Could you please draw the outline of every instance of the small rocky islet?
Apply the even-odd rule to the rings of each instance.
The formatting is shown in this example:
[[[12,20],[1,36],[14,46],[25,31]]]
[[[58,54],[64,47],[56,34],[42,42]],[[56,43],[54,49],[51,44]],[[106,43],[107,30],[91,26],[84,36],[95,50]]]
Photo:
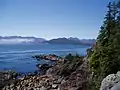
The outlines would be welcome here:
[[[54,54],[50,54],[46,55],[45,54],[41,55],[36,55],[31,57],[34,58],[38,60],[44,60],[57,61],[61,61],[65,59],[65,58],[58,56]]]

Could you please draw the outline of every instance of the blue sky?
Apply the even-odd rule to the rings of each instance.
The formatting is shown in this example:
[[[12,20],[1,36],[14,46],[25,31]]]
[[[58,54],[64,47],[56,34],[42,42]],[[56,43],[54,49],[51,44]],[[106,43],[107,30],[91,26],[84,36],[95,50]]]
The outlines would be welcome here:
[[[106,7],[108,3],[111,0],[0,0],[0,36],[12,36],[16,35],[21,36],[31,36],[40,37],[48,39],[60,37],[69,37],[88,38],[96,38],[98,34],[100,26],[101,26],[105,16],[107,8]]]

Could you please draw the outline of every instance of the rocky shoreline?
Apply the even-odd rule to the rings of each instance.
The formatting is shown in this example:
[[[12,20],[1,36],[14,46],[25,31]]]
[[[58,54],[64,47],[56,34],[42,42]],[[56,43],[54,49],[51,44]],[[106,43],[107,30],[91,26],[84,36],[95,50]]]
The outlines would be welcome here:
[[[89,90],[89,81],[92,80],[92,74],[90,74],[89,69],[89,61],[88,56],[83,57],[78,55],[74,56],[70,54],[66,56],[64,60],[60,60],[56,61],[56,63],[52,66],[50,66],[47,64],[40,65],[37,67],[45,73],[38,72],[30,73],[26,75],[22,75],[24,76],[18,78],[19,74],[10,70],[11,71],[1,71],[0,74],[0,90]],[[106,78],[105,77],[101,83],[101,85],[100,90],[119,90],[120,80],[120,72],[119,70],[117,74],[112,74],[108,75]]]
[[[58,60],[54,66],[48,68],[47,64],[46,66],[45,64],[44,67],[41,66],[43,69],[46,68],[45,73],[44,75],[37,74],[35,75],[27,75],[23,77],[18,79],[14,78],[15,79],[11,78],[13,79],[11,80],[15,80],[9,83],[4,85],[4,87],[0,90],[86,90],[87,88],[87,83],[88,79],[87,81],[88,69],[88,62],[87,58],[78,56],[74,56],[68,55],[67,57],[66,55],[66,60],[60,60]],[[68,59],[70,58],[75,59],[75,61],[73,60],[67,60]]]

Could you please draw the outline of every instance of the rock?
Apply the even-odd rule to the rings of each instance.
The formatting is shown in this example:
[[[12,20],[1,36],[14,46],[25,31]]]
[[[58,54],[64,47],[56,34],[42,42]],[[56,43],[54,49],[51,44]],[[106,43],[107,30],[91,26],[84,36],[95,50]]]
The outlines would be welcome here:
[[[63,79],[62,76],[61,78],[57,78],[57,80],[54,80],[53,83],[56,84],[61,84],[61,83]]]
[[[118,71],[117,74],[120,78],[120,71]]]
[[[119,82],[113,86],[110,90],[120,90],[120,82]]]
[[[100,87],[100,90],[111,90],[111,89],[114,90],[115,89],[115,90],[119,90],[119,89],[115,89],[116,87],[118,87],[118,84],[120,85],[120,83],[117,82],[120,82],[120,72],[118,72],[117,74],[110,74],[110,75],[108,75],[106,78],[103,79],[103,81],[102,80],[101,87]],[[114,86],[115,86],[115,87]],[[113,89],[112,88],[113,88]]]
[[[50,68],[46,71],[46,75],[50,75],[52,73],[53,69],[51,68]]]
[[[47,64],[42,64],[44,65],[39,64],[35,65],[40,69],[40,74],[43,75],[47,72],[48,69],[52,67],[51,65]]]
[[[47,90],[43,85],[39,90]]]
[[[53,84],[52,87],[52,89],[57,89],[58,88],[58,84]]]
[[[36,65],[39,69],[43,70],[47,70],[52,67],[53,66],[51,66],[48,64],[42,64],[44,65],[39,64],[37,65]]]
[[[11,71],[6,71],[0,72],[0,88],[1,88],[6,85],[11,83],[12,82],[16,81],[14,80],[17,76],[17,73],[10,70]]]

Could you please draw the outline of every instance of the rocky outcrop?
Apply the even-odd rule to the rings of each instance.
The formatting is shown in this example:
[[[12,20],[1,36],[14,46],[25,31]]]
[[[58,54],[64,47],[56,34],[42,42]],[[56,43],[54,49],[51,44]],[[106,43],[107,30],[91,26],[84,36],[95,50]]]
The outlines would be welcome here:
[[[101,84],[100,90],[120,90],[120,71],[118,71],[117,74],[111,74],[109,75],[105,78],[103,80]]]
[[[35,65],[38,67],[41,75],[44,75],[49,68],[50,68],[54,66],[47,64],[41,64],[43,65],[40,64]]]
[[[41,64],[43,65],[40,64],[35,65],[40,69],[43,70],[47,70],[52,67],[52,65],[46,64]]]
[[[65,59],[61,57],[54,54],[50,54],[48,55],[36,55],[31,57],[38,59],[36,60],[44,60],[57,61],[61,61]]]
[[[87,90],[88,76],[88,60],[85,60],[81,65],[77,67],[75,71],[71,73],[71,75],[63,82],[62,83],[60,86],[60,89],[63,90]]]
[[[70,61],[58,62],[54,67],[49,69],[46,74],[48,75],[52,74],[53,77],[58,79],[59,81],[61,78],[63,79],[59,82],[58,80],[57,82],[61,83],[59,85],[59,89],[62,90],[87,90],[88,76],[88,62],[87,58],[82,59],[84,58],[82,57],[80,58],[74,62],[75,61]]]

